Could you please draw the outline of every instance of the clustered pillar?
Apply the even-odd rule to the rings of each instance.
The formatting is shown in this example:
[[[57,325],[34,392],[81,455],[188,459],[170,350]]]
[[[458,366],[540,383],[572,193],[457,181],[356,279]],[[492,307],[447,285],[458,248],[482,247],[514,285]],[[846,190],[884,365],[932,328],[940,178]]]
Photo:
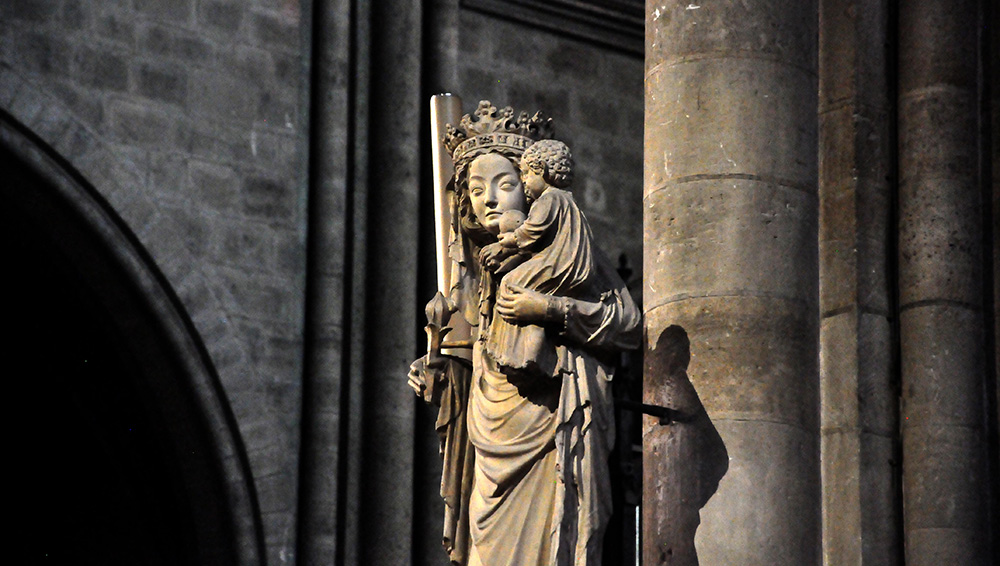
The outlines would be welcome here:
[[[646,24],[644,231],[645,399],[691,417],[665,425],[647,417],[644,428],[643,563],[647,564],[941,565],[996,563],[998,466],[996,353],[997,239],[996,154],[998,66],[995,6],[977,0],[821,1],[759,5],[741,2],[647,3]],[[722,453],[729,461],[719,468],[714,460]]]

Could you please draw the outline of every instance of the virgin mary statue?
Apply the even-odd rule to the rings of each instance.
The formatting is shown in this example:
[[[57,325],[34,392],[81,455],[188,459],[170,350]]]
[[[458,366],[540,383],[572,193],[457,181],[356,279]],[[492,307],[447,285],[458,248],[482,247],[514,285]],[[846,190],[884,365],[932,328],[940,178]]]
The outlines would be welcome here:
[[[569,295],[549,295],[514,285],[502,285],[508,263],[486,269],[480,263],[480,250],[497,240],[504,211],[529,212],[521,176],[520,157],[536,141],[552,137],[552,121],[538,114],[514,116],[512,108],[498,109],[485,100],[472,115],[465,115],[458,126],[450,128],[444,142],[454,161],[456,171],[451,183],[456,236],[450,252],[462,276],[457,278],[448,301],[473,325],[472,356],[417,360],[411,367],[409,384],[426,399],[440,404],[438,423],[444,461],[442,492],[446,505],[444,544],[454,564],[473,566],[598,566],[601,562],[601,544],[611,511],[608,459],[615,435],[610,383],[618,351],[640,346],[641,316],[625,285],[609,262],[593,245],[585,217],[570,241],[593,247],[588,283]],[[490,354],[490,324],[501,319],[511,324],[540,325],[559,360],[550,376],[527,373],[498,363]]]

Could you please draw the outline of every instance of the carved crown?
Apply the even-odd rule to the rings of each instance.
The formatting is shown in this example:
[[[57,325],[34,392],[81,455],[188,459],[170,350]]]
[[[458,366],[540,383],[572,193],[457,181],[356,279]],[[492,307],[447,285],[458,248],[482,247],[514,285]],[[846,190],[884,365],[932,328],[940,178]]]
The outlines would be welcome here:
[[[551,138],[554,134],[553,120],[538,112],[529,117],[527,112],[521,112],[515,120],[513,109],[508,106],[498,110],[491,102],[485,100],[480,102],[478,107],[473,114],[467,114],[463,116],[458,127],[448,124],[442,141],[456,162],[465,154],[474,149],[482,147],[507,147],[522,151],[536,141]]]

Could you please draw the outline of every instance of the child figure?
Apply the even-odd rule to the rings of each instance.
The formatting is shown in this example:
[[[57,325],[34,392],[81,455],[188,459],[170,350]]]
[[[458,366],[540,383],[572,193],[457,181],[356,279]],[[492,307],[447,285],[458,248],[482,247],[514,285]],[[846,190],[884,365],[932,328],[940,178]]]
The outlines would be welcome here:
[[[549,295],[595,300],[589,282],[594,271],[594,253],[592,232],[586,219],[567,190],[572,178],[572,159],[568,146],[558,140],[542,140],[531,145],[521,157],[521,178],[530,207],[524,222],[510,222],[508,231],[503,229],[498,240],[507,256],[531,256],[503,275],[499,292],[503,292],[503,286],[514,285]],[[501,367],[552,377],[559,376],[561,367],[557,336],[546,336],[544,327],[534,324],[518,325],[496,315],[491,322],[485,348]],[[502,265],[497,271],[498,277],[505,270]]]

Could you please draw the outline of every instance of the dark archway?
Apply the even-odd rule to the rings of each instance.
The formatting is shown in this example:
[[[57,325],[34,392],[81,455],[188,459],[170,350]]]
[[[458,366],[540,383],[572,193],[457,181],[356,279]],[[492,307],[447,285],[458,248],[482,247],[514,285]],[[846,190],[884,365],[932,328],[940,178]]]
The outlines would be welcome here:
[[[12,119],[0,112],[0,255],[4,303],[0,323],[7,338],[0,338],[0,360],[5,388],[2,413],[9,441],[6,461],[14,472],[5,505],[14,520],[15,563],[168,565],[173,564],[251,565],[264,564],[260,520],[244,449],[210,361],[183,309],[148,256],[107,204],[63,161]]]

